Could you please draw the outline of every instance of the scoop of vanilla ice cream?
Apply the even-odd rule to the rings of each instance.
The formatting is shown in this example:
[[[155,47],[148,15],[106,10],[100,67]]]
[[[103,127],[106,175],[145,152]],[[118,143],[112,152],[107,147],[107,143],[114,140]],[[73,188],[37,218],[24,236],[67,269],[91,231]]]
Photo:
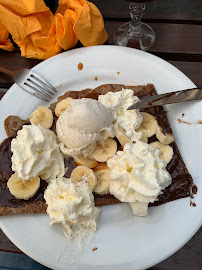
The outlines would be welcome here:
[[[63,153],[68,156],[77,156],[81,155],[88,156],[94,151],[97,141],[106,139],[109,137],[114,137],[114,134],[112,126],[112,122],[110,114],[107,108],[100,103],[96,100],[86,98],[82,98],[70,102],[68,108],[62,113],[57,122],[56,126],[57,136],[61,142],[60,147]]]
[[[85,181],[79,182],[76,184],[71,181],[71,179],[63,178],[59,178],[52,181],[48,186],[44,193],[44,197],[48,206],[47,211],[51,220],[50,223],[51,225],[55,223],[61,223],[67,230],[67,236],[70,241],[74,236],[82,239],[86,235],[92,232],[96,231],[101,209],[94,206],[94,198],[91,190],[88,185]]]
[[[107,108],[108,108],[111,114],[112,120],[115,124],[116,121],[126,132],[126,135],[132,140],[130,141],[135,141],[141,139],[142,135],[141,131],[139,132],[134,131],[141,125],[143,119],[141,114],[139,110],[127,110],[128,107],[135,103],[139,101],[139,98],[136,96],[134,96],[134,92],[130,89],[126,89],[122,88],[122,91],[114,92],[108,92],[107,94],[103,95],[99,95],[98,100],[101,103]]]
[[[62,177],[64,174],[64,160],[56,140],[56,136],[51,130],[43,128],[39,125],[24,125],[22,129],[18,131],[17,135],[18,136],[11,141],[11,151],[13,152],[12,159],[12,170],[18,173],[18,176],[23,180],[28,180],[33,178],[36,176],[41,176],[42,179],[49,181],[57,177]]]
[[[123,151],[118,151],[114,157],[108,160],[107,164],[111,172],[110,176],[112,180],[109,187],[111,193],[122,202],[126,202],[133,203],[137,201],[143,203],[147,203],[141,205],[146,205],[150,202],[154,202],[162,191],[164,189],[171,183],[171,177],[166,168],[166,164],[163,160],[159,158],[160,151],[141,141],[137,141],[136,143],[127,143],[124,147]],[[144,207],[144,214],[145,212],[145,206]]]

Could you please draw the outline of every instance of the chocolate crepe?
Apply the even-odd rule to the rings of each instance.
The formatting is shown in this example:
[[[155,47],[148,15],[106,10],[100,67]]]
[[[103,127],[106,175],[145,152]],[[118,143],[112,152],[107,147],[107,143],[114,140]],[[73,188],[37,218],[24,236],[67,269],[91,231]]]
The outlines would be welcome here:
[[[10,144],[13,137],[10,137],[4,140],[0,146],[0,215],[36,213],[41,213],[46,212],[47,206],[43,197],[44,191],[47,185],[46,181],[41,181],[41,186],[35,196],[28,200],[20,200],[15,198],[9,191],[7,187],[7,182],[12,173],[11,164],[11,158],[12,154],[10,150]],[[193,180],[185,165],[175,142],[169,146],[173,147],[174,154],[170,163],[168,164],[167,169],[171,175],[172,179],[171,185],[167,187],[158,198],[158,201],[150,205],[154,206],[189,196],[192,196],[192,192]],[[113,92],[120,91],[123,87],[132,89],[137,96],[141,99],[152,95],[156,95],[157,93],[153,85],[149,84],[145,86],[127,86],[115,84],[109,84],[105,85],[101,85],[95,89],[87,89],[80,91],[70,91],[59,97],[57,102],[51,104],[50,108],[53,112],[54,116],[54,121],[51,128],[55,133],[55,126],[57,119],[54,113],[55,105],[64,98],[71,97],[75,99],[82,98],[89,98],[98,99],[99,94],[105,94],[111,91]],[[164,133],[172,133],[172,130],[168,121],[165,110],[161,106],[150,108],[143,111],[153,114],[161,127]],[[18,129],[20,129],[23,124],[28,124],[28,122],[14,116],[6,119],[5,122],[5,128],[8,136],[15,136]],[[110,194],[100,196],[94,193],[95,203],[96,206],[102,206],[120,203],[120,201]],[[65,160],[65,163],[69,168],[65,176],[68,177],[76,166],[72,158]],[[153,137],[149,138],[149,143],[156,140],[155,134]],[[12,121],[15,124],[11,124],[11,119]]]

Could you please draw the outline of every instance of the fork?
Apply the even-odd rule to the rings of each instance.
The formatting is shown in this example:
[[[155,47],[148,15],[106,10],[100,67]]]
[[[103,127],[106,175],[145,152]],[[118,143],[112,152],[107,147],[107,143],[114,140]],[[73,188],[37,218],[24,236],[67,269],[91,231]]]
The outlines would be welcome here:
[[[16,71],[12,71],[2,67],[0,67],[0,71],[13,77],[14,82],[19,86],[28,92],[37,97],[48,102],[51,100],[55,92],[57,92],[57,91],[54,87],[38,74],[28,69],[24,69]]]

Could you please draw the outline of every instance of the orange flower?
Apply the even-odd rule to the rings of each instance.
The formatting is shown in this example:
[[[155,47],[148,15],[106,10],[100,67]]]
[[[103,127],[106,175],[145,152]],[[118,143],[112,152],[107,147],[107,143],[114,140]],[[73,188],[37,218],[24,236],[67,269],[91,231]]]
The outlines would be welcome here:
[[[14,50],[14,48],[9,38],[9,33],[7,29],[5,27],[1,21],[0,22],[0,48],[5,50],[12,51]]]
[[[104,28],[104,22],[101,14],[95,5],[85,0],[61,0],[55,15],[55,17],[42,0],[8,0],[0,0],[0,19],[3,23],[0,27],[0,47],[7,50],[13,48],[8,46],[9,42],[8,35],[8,31],[12,36],[13,40],[17,43],[21,51],[21,55],[29,58],[46,59],[62,51],[62,49],[67,50],[74,47],[79,39],[84,46],[98,45],[102,44],[107,40],[108,36]],[[2,47],[5,43],[6,47]],[[5,29],[2,32],[1,29]]]

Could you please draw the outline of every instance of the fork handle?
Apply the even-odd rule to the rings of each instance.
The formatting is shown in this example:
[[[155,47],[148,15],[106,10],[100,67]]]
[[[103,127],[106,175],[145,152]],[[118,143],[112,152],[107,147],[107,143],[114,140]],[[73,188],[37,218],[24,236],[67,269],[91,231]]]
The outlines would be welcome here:
[[[9,70],[0,66],[0,72],[7,74],[13,77],[18,74],[19,70],[17,71],[15,71]]]

